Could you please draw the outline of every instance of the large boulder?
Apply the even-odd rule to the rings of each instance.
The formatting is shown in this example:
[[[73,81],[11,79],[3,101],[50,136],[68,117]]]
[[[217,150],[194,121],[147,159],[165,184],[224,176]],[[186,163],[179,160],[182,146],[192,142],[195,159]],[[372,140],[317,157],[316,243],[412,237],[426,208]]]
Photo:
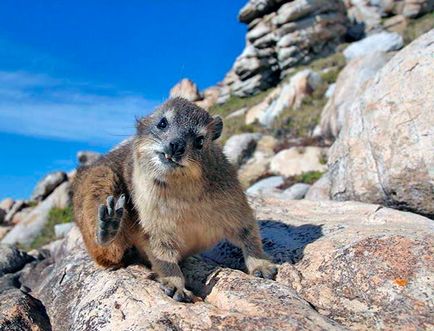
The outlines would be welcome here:
[[[263,241],[268,254],[278,263],[282,263],[277,278],[277,282],[290,286],[322,314],[329,317],[354,330],[379,329],[423,329],[432,324],[432,283],[430,278],[434,270],[432,258],[434,243],[434,225],[431,220],[414,214],[397,211],[379,206],[352,202],[339,203],[333,202],[292,201],[268,199],[262,200],[257,199],[252,201],[258,218],[261,222]],[[231,267],[240,267],[240,252],[225,243],[220,245],[205,255],[218,263]]]
[[[26,253],[14,247],[8,245],[0,244],[0,277],[8,273],[13,273],[17,271],[22,269],[27,263],[34,260],[33,258]]]
[[[355,59],[349,62],[339,75],[332,95],[329,99],[321,114],[320,126],[321,130],[321,134],[329,138],[336,138],[342,127],[345,113],[350,110],[352,104],[356,102],[366,87],[369,80],[373,78],[378,71],[389,61],[392,55],[382,52],[375,52]]]
[[[327,150],[328,149],[314,146],[309,146],[305,147],[293,147],[281,151],[272,158],[270,165],[270,170],[273,174],[280,175],[287,177],[299,175],[307,172],[316,171],[322,172],[326,170],[327,166],[323,160],[326,159]]]
[[[252,196],[259,195],[269,195],[269,194],[274,192],[278,187],[284,184],[284,178],[281,176],[272,176],[263,179],[257,182],[253,185],[249,187],[246,191],[247,194]]]
[[[177,303],[165,295],[154,280],[154,276],[146,267],[135,265],[112,271],[98,269],[85,252],[80,235],[76,227],[67,235],[67,239],[52,251],[53,261],[38,264],[20,278],[21,282],[32,289],[32,295],[44,303],[54,330],[101,330],[106,329],[127,330],[166,329],[189,330],[241,329],[248,330],[314,330],[369,329],[424,328],[432,322],[429,274],[433,272],[432,255],[434,228],[430,220],[420,216],[371,205],[351,202],[320,202],[253,199],[252,203],[259,220],[265,250],[280,267],[276,281],[255,278],[235,269],[244,268],[241,251],[226,243],[221,243],[204,254],[187,259],[182,266],[188,286],[204,300],[191,304]]]
[[[50,331],[52,330],[49,318],[43,304],[32,296],[12,286],[5,288],[0,283],[0,300],[1,304],[0,315],[0,330],[21,330],[44,331]]]
[[[293,185],[283,191],[282,196],[284,198],[294,200],[299,200],[304,198],[309,189],[310,189],[311,185],[303,183],[297,183]]]
[[[34,190],[31,197],[32,200],[39,200],[39,201],[44,199],[54,191],[57,187],[68,179],[66,172],[53,172],[44,177],[37,185]]]
[[[31,244],[33,240],[42,230],[45,224],[47,223],[50,210],[56,207],[59,208],[65,208],[71,204],[71,184],[68,182],[64,182],[58,187],[49,196],[30,212],[10,231],[6,235],[1,241],[1,243],[8,244],[20,244],[27,245]]]
[[[336,200],[354,200],[378,203],[400,209],[409,210],[434,217],[434,152],[434,84],[434,29],[412,43],[392,58],[378,74],[362,95],[353,105],[350,111],[346,112],[343,127],[329,154],[329,164],[331,184],[331,197]]]
[[[170,91],[170,97],[181,97],[186,99],[192,102],[194,102],[202,99],[202,98],[199,91],[197,86],[192,80],[188,79],[183,79],[175,85]]]
[[[329,175],[330,174],[326,173],[310,187],[305,196],[305,199],[314,201],[329,200],[330,200],[330,196],[331,184],[330,180]]]
[[[387,52],[396,51],[402,48],[404,44],[402,36],[400,34],[393,32],[381,32],[369,36],[357,42],[352,43],[345,49],[343,53],[345,57],[348,61],[371,53],[378,52]]]
[[[234,135],[229,138],[225,144],[223,151],[226,156],[231,163],[237,166],[239,166],[245,162],[252,155],[255,150],[258,141],[261,137],[261,134],[257,133],[241,133],[243,134]]]
[[[250,159],[239,168],[238,172],[238,176],[241,183],[246,187],[248,187],[259,180],[259,179],[267,176],[269,170],[269,166],[271,159],[275,153],[274,149],[278,146],[279,142],[277,139],[272,136],[268,135],[264,135],[257,143],[256,148]]]
[[[112,329],[123,330],[171,329],[186,330],[237,329],[253,330],[258,328],[267,328],[271,330],[294,330],[302,325],[305,329],[343,330],[338,324],[319,314],[306,302],[299,297],[291,287],[283,286],[276,282],[251,277],[240,271],[219,268],[218,264],[197,257],[188,259],[182,267],[190,286],[197,295],[201,295],[205,300],[194,304],[177,303],[163,293],[150,270],[142,266],[134,265],[124,269],[108,271],[97,268],[84,251],[82,240],[76,227],[56,252],[54,263],[36,273],[28,273],[28,277],[32,280],[32,293],[45,304],[49,316],[53,316],[51,321],[54,330],[86,330],[90,327],[94,330]],[[26,284],[27,278],[23,277],[22,281]]]

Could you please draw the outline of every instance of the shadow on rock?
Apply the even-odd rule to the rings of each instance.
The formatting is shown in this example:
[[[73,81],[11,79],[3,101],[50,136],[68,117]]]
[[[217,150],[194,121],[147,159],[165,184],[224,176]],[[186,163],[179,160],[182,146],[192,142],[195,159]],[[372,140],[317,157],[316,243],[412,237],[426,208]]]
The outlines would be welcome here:
[[[269,220],[263,220],[259,222],[263,245],[265,251],[275,263],[280,264],[287,262],[293,264],[295,264],[303,258],[304,247],[323,236],[322,225],[305,224],[300,226],[293,226],[281,222]],[[245,266],[243,256],[241,250],[226,241],[223,241],[210,250],[202,254],[203,259],[212,261],[217,264],[222,266],[236,269],[245,270]]]

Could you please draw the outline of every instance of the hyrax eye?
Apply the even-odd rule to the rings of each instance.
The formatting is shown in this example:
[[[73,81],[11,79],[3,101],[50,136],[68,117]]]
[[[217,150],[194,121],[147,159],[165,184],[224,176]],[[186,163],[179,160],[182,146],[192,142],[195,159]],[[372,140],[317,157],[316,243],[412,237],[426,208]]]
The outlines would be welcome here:
[[[197,136],[194,142],[194,144],[195,148],[200,149],[203,147],[204,142],[204,138],[203,136],[199,136],[198,138]]]
[[[159,122],[157,125],[157,128],[161,130],[167,127],[168,123],[167,119],[164,116]]]

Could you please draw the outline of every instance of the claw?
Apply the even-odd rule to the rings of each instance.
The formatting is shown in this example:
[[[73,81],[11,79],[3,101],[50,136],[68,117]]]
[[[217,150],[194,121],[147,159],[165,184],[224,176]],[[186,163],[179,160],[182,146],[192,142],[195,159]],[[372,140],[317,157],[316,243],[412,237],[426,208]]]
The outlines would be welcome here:
[[[107,199],[107,205],[108,215],[111,216],[113,215],[114,205],[114,198],[113,196],[109,196]]]
[[[101,204],[99,207],[98,212],[98,216],[99,220],[103,220],[108,216],[107,209],[105,205]]]

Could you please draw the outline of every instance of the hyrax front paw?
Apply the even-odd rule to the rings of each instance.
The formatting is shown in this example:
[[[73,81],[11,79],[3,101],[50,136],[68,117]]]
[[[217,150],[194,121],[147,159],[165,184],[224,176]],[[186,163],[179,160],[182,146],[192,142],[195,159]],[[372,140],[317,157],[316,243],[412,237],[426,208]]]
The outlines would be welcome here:
[[[192,292],[186,289],[182,286],[178,286],[176,285],[171,281],[164,278],[162,278],[158,281],[160,281],[160,287],[164,292],[167,295],[175,300],[179,302],[183,302],[190,303],[196,301],[196,298]]]
[[[278,270],[276,266],[274,264],[267,260],[259,260],[257,264],[250,272],[253,276],[273,280],[277,274]]]
[[[115,237],[117,235],[124,212],[125,202],[126,199],[123,193],[119,198],[115,204],[114,196],[109,196],[107,199],[106,205],[102,204],[99,206],[98,213],[97,240],[99,244],[104,245],[108,245]]]

